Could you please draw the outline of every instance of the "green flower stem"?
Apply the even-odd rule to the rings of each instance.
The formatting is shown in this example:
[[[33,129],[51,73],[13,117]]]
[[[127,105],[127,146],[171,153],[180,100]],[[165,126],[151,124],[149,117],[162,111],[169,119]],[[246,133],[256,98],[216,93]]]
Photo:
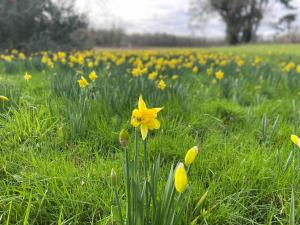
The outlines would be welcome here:
[[[114,187],[115,198],[116,204],[118,208],[118,211],[121,222],[122,225],[124,225],[124,223],[122,215],[120,203],[118,193],[116,187]]]
[[[190,170],[192,166],[192,164],[188,166],[187,171],[187,176],[189,176]]]
[[[138,130],[136,127],[135,132],[135,170],[134,168],[135,175],[136,180],[138,176]]]
[[[129,161],[128,148],[124,148],[125,152],[125,158],[126,174],[126,178],[127,194],[127,214],[128,224],[131,224],[131,200],[130,183],[130,176],[129,165]]]
[[[134,168],[134,174],[133,191],[133,221],[134,219],[133,224],[137,224],[137,218],[138,214],[137,212],[138,208],[137,207],[138,203],[138,199],[136,187],[138,183],[138,130],[136,127],[135,132],[135,151]]]
[[[145,184],[145,190],[146,206],[146,214],[145,223],[148,224],[149,214],[149,208],[148,191],[148,168],[147,151],[147,137],[144,141],[144,168]]]

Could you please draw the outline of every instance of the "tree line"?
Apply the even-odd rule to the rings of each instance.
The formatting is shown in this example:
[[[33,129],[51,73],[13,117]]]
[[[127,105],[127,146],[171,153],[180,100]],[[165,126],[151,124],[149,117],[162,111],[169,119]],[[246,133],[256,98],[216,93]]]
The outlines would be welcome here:
[[[181,36],[165,33],[137,33],[127,34],[124,29],[116,28],[106,30],[92,30],[86,31],[87,37],[84,42],[88,45],[87,48],[93,46],[108,47],[112,46],[113,47],[190,47],[209,46],[225,44],[223,40],[219,39],[211,39],[209,40],[205,38],[185,36]]]
[[[82,15],[75,10],[73,5],[75,1],[69,0],[61,0],[57,1],[49,0],[0,0],[0,50],[9,49],[17,49],[25,52],[50,49],[55,50],[78,48],[91,48],[95,46],[134,47],[152,46],[181,47],[179,46],[191,47],[224,44],[223,40],[208,40],[203,38],[157,33],[153,34],[149,33],[143,34],[126,34],[124,29],[116,28],[108,30],[104,30],[100,29],[96,30],[89,28],[85,15]],[[232,44],[248,43],[256,40],[256,33],[259,26],[266,13],[265,9],[268,4],[278,2],[288,9],[294,9],[291,4],[292,0],[190,0],[190,17],[192,22],[200,28],[205,16],[210,17],[214,13],[219,14],[226,26],[226,36],[227,43]],[[283,16],[279,21],[273,23],[273,28],[279,32],[291,30],[291,25],[296,19],[296,15],[291,13]]]
[[[0,49],[19,49],[25,51],[31,51],[43,49],[52,49],[71,48],[76,46],[76,41],[72,38],[73,33],[82,28],[86,28],[87,24],[84,17],[75,12],[71,1],[64,0],[60,0],[58,5],[51,0],[0,0]]]

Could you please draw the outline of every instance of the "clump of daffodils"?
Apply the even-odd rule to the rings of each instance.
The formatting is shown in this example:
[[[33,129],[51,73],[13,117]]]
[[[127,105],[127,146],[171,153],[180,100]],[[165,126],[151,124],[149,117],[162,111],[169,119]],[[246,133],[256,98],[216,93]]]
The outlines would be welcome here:
[[[188,172],[192,164],[195,160],[198,153],[198,146],[194,146],[188,150],[185,156],[185,163],[180,162],[177,166],[175,170],[174,180],[175,184],[175,187],[178,192],[181,193],[185,191],[188,185],[188,180],[187,173],[185,169],[185,166],[188,166]]]
[[[89,82],[90,81],[91,82],[95,82],[95,81],[98,77],[95,71],[93,71],[89,73],[88,76],[89,81],[88,82],[87,77],[86,79],[84,75],[83,74],[79,80],[77,80],[79,87],[82,89],[86,88],[89,84]],[[82,72],[80,71],[77,72],[80,74],[82,74]]]
[[[147,138],[149,131],[160,128],[160,123],[158,119],[158,113],[163,109],[162,107],[148,108],[141,95],[138,101],[138,107],[132,111],[131,124],[135,129],[135,148],[133,152],[130,151],[129,139],[129,135],[127,131],[123,129],[119,135],[119,141],[123,149],[124,154],[126,199],[126,209],[122,210],[123,207],[120,201],[117,189],[116,172],[112,169],[111,174],[112,188],[114,192],[115,200],[115,205],[112,206],[112,222],[122,225],[129,224],[129,225],[140,224],[159,224],[178,225],[182,224],[185,210],[187,209],[189,196],[188,177],[192,163],[194,162],[198,153],[198,147],[194,146],[187,151],[184,159],[184,163],[179,162],[176,167],[172,166],[166,183],[162,185],[164,190],[160,191],[159,183],[162,181],[159,175],[160,164],[161,164],[159,156],[151,166],[148,159]],[[140,129],[141,137],[143,144],[143,163],[141,164],[138,157],[139,153],[138,136]],[[132,163],[130,158],[134,158]],[[130,157],[131,153],[135,156]]]

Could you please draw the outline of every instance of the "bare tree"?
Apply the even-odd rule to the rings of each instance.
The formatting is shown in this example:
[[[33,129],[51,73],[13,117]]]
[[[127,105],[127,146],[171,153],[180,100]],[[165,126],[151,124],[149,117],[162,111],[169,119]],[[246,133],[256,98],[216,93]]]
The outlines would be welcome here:
[[[271,24],[271,25],[277,32],[276,36],[279,36],[283,34],[284,36],[281,36],[281,40],[284,37],[285,41],[290,42],[292,42],[293,34],[297,33],[296,32],[296,27],[292,26],[292,24],[296,21],[297,15],[293,13],[290,13],[283,16],[276,22]]]
[[[229,44],[247,43],[253,40],[262,19],[264,15],[264,10],[271,0],[191,0],[191,6],[190,10],[193,23],[196,24],[203,19],[203,16],[211,15],[211,13],[216,13],[220,15],[226,26],[226,34],[227,40]],[[283,4],[286,8],[291,8],[290,4],[291,0],[273,0],[279,2]]]

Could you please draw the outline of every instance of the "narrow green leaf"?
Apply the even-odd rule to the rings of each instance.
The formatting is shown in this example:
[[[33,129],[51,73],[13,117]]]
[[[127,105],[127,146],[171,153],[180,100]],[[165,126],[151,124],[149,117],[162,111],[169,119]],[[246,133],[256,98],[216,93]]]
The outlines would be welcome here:
[[[284,172],[286,172],[290,165],[292,161],[293,157],[293,151],[291,151],[285,164],[284,168]]]
[[[289,225],[295,225],[295,202],[294,189],[292,185],[291,197],[290,204],[290,210],[289,221]]]

